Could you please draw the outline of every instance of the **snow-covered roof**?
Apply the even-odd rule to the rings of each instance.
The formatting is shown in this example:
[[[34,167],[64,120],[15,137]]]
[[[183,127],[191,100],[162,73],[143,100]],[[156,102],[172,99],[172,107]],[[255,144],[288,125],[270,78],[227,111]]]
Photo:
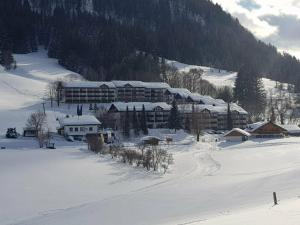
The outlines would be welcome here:
[[[257,122],[252,124],[248,124],[246,130],[246,131],[251,132],[255,132],[256,130],[269,123],[271,123],[273,122],[267,121],[263,121],[265,122]],[[280,127],[285,130],[287,131],[284,127],[284,126],[276,124],[277,123],[273,123],[276,126]]]
[[[288,133],[293,134],[298,134],[300,133],[300,129],[298,125],[293,124],[289,124],[287,125],[281,125],[282,127],[288,131]]]
[[[164,110],[170,110],[171,108],[171,106],[164,102],[157,102],[153,103],[149,102],[127,102],[129,103],[121,102],[116,102],[111,104],[110,109],[113,105],[119,111],[126,111],[128,106],[129,111],[133,111],[134,106],[137,112],[138,111],[142,111],[143,105],[144,105],[146,111],[152,111],[157,107],[159,107],[163,109]]]
[[[145,82],[144,84],[146,88],[157,88],[168,89],[170,88],[169,84],[161,82]]]
[[[185,104],[183,105],[178,105],[178,108],[181,112],[186,113],[191,113],[194,107],[194,110],[200,112],[206,109],[213,113],[223,114],[227,114],[228,107],[227,104],[219,105],[216,106],[207,104],[193,104]],[[248,114],[244,109],[236,105],[235,103],[231,103],[230,106],[231,111],[236,111],[240,113],[241,114]]]
[[[241,107],[235,103],[231,103],[230,106],[231,111],[236,111],[242,114],[248,114],[248,112]]]
[[[84,81],[75,81],[73,82],[63,82],[63,86],[65,87],[72,88],[98,88],[103,85],[105,85],[109,87],[110,88],[115,88],[115,85],[111,82],[100,82]]]
[[[59,121],[60,125],[63,126],[80,125],[101,125],[101,123],[95,116],[89,115],[83,115],[81,116],[75,116],[60,118]]]
[[[115,86],[116,87],[124,87],[125,85],[129,85],[133,87],[145,87],[145,86],[144,82],[140,81],[125,81],[117,80],[113,80],[112,82]]]
[[[183,88],[169,88],[168,91],[172,94],[177,94],[184,98],[187,98],[191,95],[193,94],[187,89]]]
[[[262,120],[261,122],[257,122],[252,124],[248,124],[246,130],[250,132],[252,132],[263,126],[268,123],[269,123],[268,121],[264,121],[264,123]]]
[[[122,87],[126,86],[124,85],[129,85],[133,87],[150,88],[160,88],[167,89],[171,87],[166,83],[160,82],[152,82],[132,81],[127,81],[113,80],[115,81],[107,82],[85,81],[79,81],[67,82],[63,82],[63,86],[65,87],[74,88],[97,88],[103,85],[105,85],[111,88]]]
[[[181,104],[183,105],[178,105],[178,110],[182,113],[192,113],[193,109],[194,106],[195,113],[196,112],[200,112],[204,110],[208,110],[213,113],[215,112],[216,113],[220,112],[220,110],[218,110],[218,108],[211,105],[197,104]]]
[[[156,136],[144,136],[146,137],[142,137],[141,140],[142,141],[148,141],[154,139],[162,141],[162,139]]]
[[[248,137],[252,135],[246,131],[239,128],[235,128],[230,131],[224,134],[224,137],[229,136],[230,136],[230,134],[234,133],[232,132],[237,132],[245,136],[249,136]]]

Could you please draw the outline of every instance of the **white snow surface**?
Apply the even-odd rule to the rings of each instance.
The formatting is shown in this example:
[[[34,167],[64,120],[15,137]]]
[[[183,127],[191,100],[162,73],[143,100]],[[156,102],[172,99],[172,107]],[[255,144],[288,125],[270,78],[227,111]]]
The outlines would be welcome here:
[[[208,81],[217,87],[221,87],[226,86],[234,87],[235,81],[237,76],[237,72],[223,70],[215,68],[208,67],[195,65],[190,65],[178,62],[177,61],[167,60],[167,63],[172,66],[176,67],[179,71],[187,72],[191,69],[202,69],[204,72],[202,76],[203,78],[204,79]],[[276,90],[275,89],[276,85],[276,81],[266,78],[262,78],[263,83],[266,91],[269,93],[270,92],[274,92],[271,94],[276,94]],[[286,83],[282,83],[285,88],[286,88],[288,84]],[[282,84],[279,81],[278,84]]]
[[[299,152],[300,138],[268,139],[256,139],[241,143],[215,142],[220,136],[206,135],[201,137],[201,143],[196,143],[194,137],[181,131],[157,130],[150,130],[149,136],[159,137],[163,140],[170,136],[174,141],[169,146],[163,142],[162,147],[173,153],[174,163],[166,173],[149,171],[124,164],[108,157],[96,155],[88,151],[86,144],[79,142],[67,142],[58,136],[53,140],[56,146],[55,150],[39,149],[36,140],[29,138],[21,138],[14,140],[5,139],[4,135],[7,127],[17,127],[18,131],[25,125],[26,119],[31,112],[43,109],[41,104],[47,82],[58,79],[81,78],[59,66],[56,60],[46,58],[45,50],[37,53],[15,56],[18,62],[18,70],[7,72],[0,68],[0,147],[7,147],[0,150],[0,225],[100,225],[171,225],[175,224],[226,225],[254,224],[259,225],[294,225],[300,222],[299,196],[300,188],[300,156]],[[76,106],[64,106],[51,108],[46,103],[46,110],[50,128],[54,131],[58,124],[56,118],[76,113]],[[272,207],[272,191],[278,192],[279,206]],[[137,137],[126,142],[126,146],[132,146],[143,138]],[[88,114],[89,105],[84,105],[83,113]]]
[[[131,224],[133,225],[150,224],[238,224],[242,221],[253,221],[257,224],[265,225],[268,220],[268,215],[273,215],[280,220],[272,219],[273,224],[288,225],[300,220],[299,209],[293,207],[299,205],[298,195],[300,182],[298,178],[300,173],[299,138],[293,138],[270,140],[265,139],[232,144],[222,142],[217,145],[206,138],[206,142],[197,144],[192,137],[181,132],[174,134],[167,131],[163,132],[151,131],[150,135],[160,136],[163,140],[164,136],[173,136],[175,143],[164,147],[174,154],[175,163],[167,174],[148,172],[141,168],[134,168],[115,161],[107,157],[101,157],[88,152],[84,144],[74,143],[69,145],[64,142],[57,142],[57,150],[40,150],[35,148],[36,143],[31,140],[19,140],[10,144],[6,139],[1,139],[0,146],[7,145],[8,149],[0,151],[0,177],[1,183],[0,202],[0,225],[12,224],[17,225],[65,225]],[[272,208],[272,191],[277,191],[280,205]]]

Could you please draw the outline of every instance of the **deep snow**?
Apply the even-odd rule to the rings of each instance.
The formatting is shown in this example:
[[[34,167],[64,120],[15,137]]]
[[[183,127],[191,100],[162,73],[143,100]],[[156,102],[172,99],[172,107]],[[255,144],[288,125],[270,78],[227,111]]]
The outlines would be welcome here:
[[[289,138],[273,140],[254,140],[243,143],[214,142],[216,138],[209,135],[202,137],[202,143],[196,143],[193,137],[182,132],[173,133],[167,130],[151,130],[150,135],[162,137],[173,136],[175,144],[162,146],[174,154],[175,163],[166,174],[150,172],[123,164],[107,157],[99,156],[88,152],[85,144],[78,142],[70,143],[57,136],[55,140],[57,149],[53,150],[38,149],[35,139],[25,138],[9,140],[3,137],[7,127],[17,127],[19,132],[24,125],[27,117],[31,112],[42,109],[41,104],[43,102],[44,92],[48,82],[57,79],[81,79],[80,76],[64,69],[58,65],[56,60],[46,58],[45,50],[27,55],[16,55],[18,70],[9,72],[0,71],[0,147],[5,146],[6,150],[0,150],[0,225],[97,225],[101,224],[110,225],[144,225],[169,225],[173,224],[228,225],[253,224],[294,225],[300,223],[299,202],[300,182],[298,178],[300,174],[300,156],[299,152],[300,138]],[[50,128],[54,131],[58,124],[56,118],[61,115],[74,113],[76,106],[51,107],[46,105]],[[279,206],[272,207],[272,191],[278,192]],[[125,144],[131,145],[140,139],[136,138]],[[83,109],[88,112],[87,105]]]

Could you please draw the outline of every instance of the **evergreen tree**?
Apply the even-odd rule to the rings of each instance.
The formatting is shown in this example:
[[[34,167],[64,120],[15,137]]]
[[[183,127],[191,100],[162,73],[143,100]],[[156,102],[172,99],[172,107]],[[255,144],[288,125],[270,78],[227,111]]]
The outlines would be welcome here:
[[[124,125],[123,130],[124,137],[129,138],[130,136],[130,124],[129,109],[127,105],[124,121]]]
[[[249,112],[251,119],[257,120],[264,113],[266,104],[266,95],[261,78],[260,78],[257,70],[252,66],[247,65],[242,67],[238,73],[237,78],[235,82],[234,95],[235,100],[245,109]]]
[[[173,100],[172,105],[172,107],[170,111],[170,114],[168,122],[168,128],[171,129],[175,129],[175,131],[181,128],[181,120],[177,105],[175,100]]]
[[[228,103],[227,110],[227,128],[228,130],[232,130],[233,128],[233,123],[232,116],[231,112],[230,103]]]
[[[134,131],[135,136],[138,136],[140,131],[140,127],[138,123],[138,120],[135,106],[134,105],[133,112],[132,123]]]
[[[140,127],[144,135],[148,135],[147,119],[146,114],[145,107],[143,104],[140,120]]]
[[[16,67],[16,63],[13,57],[12,52],[12,45],[11,41],[6,32],[1,26],[4,26],[2,25],[0,20],[0,65],[1,65],[7,70],[15,69]]]

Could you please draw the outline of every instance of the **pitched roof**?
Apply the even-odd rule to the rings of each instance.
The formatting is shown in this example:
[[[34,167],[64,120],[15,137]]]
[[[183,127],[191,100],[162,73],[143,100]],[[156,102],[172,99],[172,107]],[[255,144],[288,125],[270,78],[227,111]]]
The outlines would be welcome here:
[[[113,83],[111,82],[99,82],[83,81],[76,81],[72,82],[63,82],[63,87],[76,88],[98,88],[103,85],[105,85],[111,88],[113,88],[115,87]]]
[[[251,133],[252,133],[256,131],[262,127],[270,123],[286,131],[288,131],[282,126],[277,124],[270,121],[265,121],[263,122],[257,122],[252,124],[248,124],[246,130]]]
[[[110,108],[113,106],[119,111],[126,111],[128,106],[129,111],[133,111],[134,106],[137,112],[138,111],[142,111],[143,105],[144,105],[146,111],[152,111],[157,107],[159,107],[163,109],[164,110],[170,110],[171,108],[171,106],[164,102],[157,102],[153,103],[149,102],[127,102],[129,103],[121,102],[115,102],[111,104],[109,108]]]
[[[85,81],[79,81],[67,82],[63,82],[63,86],[73,88],[71,87],[78,88],[97,88],[103,85],[105,85],[111,88],[122,87],[126,86],[124,85],[129,85],[133,87],[150,88],[162,88],[167,89],[171,87],[166,83],[160,82],[152,82],[132,81],[128,81],[114,80],[110,82]]]
[[[281,126],[289,132],[287,133],[294,134],[298,134],[300,133],[300,129],[298,125],[292,124],[288,124],[290,125],[283,125]]]
[[[117,80],[113,80],[112,82],[115,86],[116,87],[124,87],[126,85],[131,85],[133,87],[145,87],[145,86],[144,82],[140,81],[125,81]]]
[[[216,106],[207,104],[194,104],[194,110],[198,112],[200,111],[200,112],[206,109],[213,113],[223,114],[227,114],[227,104],[219,105]],[[185,113],[191,113],[193,108],[193,104],[186,104],[182,105],[178,105],[178,109],[182,112]],[[230,106],[231,111],[236,111],[240,113],[241,114],[248,114],[245,110],[234,103],[231,103]]]
[[[182,97],[187,98],[192,94],[188,89],[182,88],[169,88],[168,91],[173,94],[177,94],[181,96]]]
[[[101,123],[95,116],[89,115],[81,115],[83,116],[78,116],[64,117],[59,119],[59,122],[61,126],[81,125],[101,125]]]
[[[233,129],[225,134],[224,133],[224,137],[229,136],[234,132],[238,132],[240,134],[244,136],[248,136],[248,137],[252,135],[246,131],[239,128],[235,128]]]

